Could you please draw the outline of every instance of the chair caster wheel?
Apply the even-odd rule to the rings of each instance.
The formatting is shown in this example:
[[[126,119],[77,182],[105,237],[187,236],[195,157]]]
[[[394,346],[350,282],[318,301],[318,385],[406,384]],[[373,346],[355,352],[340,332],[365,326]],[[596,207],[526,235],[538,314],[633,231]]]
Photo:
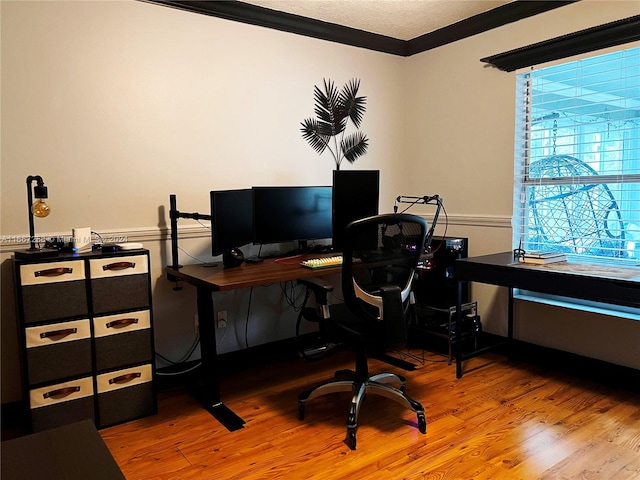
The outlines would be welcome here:
[[[356,450],[356,433],[355,429],[348,429],[347,432],[347,437],[345,441],[348,446],[351,450]]]
[[[419,413],[417,414],[418,422],[418,426],[419,430],[422,434],[426,434],[427,426],[426,418],[425,417],[424,413]]]
[[[300,402],[298,405],[298,416],[299,420],[303,420],[304,418],[305,411],[305,407],[304,403]]]

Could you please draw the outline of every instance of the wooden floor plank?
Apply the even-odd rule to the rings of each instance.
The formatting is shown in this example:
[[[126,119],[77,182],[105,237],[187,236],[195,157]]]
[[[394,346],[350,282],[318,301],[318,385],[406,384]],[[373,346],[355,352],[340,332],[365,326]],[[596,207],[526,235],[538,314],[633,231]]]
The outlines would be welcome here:
[[[399,372],[407,377],[407,392],[425,406],[428,428],[426,435],[419,433],[415,414],[390,400],[369,394],[360,413],[356,451],[351,451],[345,443],[349,394],[341,393],[315,399],[307,404],[304,421],[298,419],[297,394],[331,377],[336,369],[351,367],[352,357],[343,351],[321,362],[279,361],[246,369],[222,379],[221,388],[225,403],[246,421],[245,428],[230,433],[202,408],[186,389],[179,386],[159,393],[159,414],[99,431],[128,480],[221,480],[234,479],[251,480],[282,479],[335,480],[349,478],[365,480],[383,479],[494,480],[569,479],[640,480],[640,393],[601,384],[589,378],[576,378],[542,366],[510,359],[494,352],[465,362],[465,377],[455,379],[455,366],[443,361],[420,363],[415,371]],[[381,362],[371,361],[371,372],[395,369]]]

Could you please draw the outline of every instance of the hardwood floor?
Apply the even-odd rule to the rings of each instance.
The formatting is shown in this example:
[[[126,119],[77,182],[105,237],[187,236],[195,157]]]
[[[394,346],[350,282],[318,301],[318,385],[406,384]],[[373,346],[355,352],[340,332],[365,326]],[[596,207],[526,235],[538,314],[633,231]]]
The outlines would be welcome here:
[[[442,356],[426,353],[428,361],[412,372],[403,372],[408,380],[407,392],[425,406],[428,425],[426,436],[419,433],[415,415],[389,399],[369,395],[360,413],[357,450],[351,451],[344,442],[348,394],[335,394],[309,402],[303,422],[297,418],[297,393],[332,376],[335,369],[351,367],[351,356],[344,351],[317,363],[303,360],[280,361],[242,371],[222,379],[222,393],[226,404],[247,421],[245,428],[231,433],[210,416],[184,388],[176,387],[159,393],[159,414],[99,431],[128,480],[285,479],[465,479],[502,479],[517,480],[582,479],[623,480],[640,479],[640,394],[637,389],[618,388],[590,379],[588,373],[580,377],[490,353],[465,362],[465,377],[455,380],[455,366],[448,366]],[[384,363],[371,361],[371,371],[395,370]]]

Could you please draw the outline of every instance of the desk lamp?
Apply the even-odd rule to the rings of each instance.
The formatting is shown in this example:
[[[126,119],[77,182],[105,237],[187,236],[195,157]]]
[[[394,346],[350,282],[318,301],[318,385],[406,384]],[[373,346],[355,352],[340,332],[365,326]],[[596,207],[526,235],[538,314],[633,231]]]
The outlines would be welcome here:
[[[48,216],[50,212],[50,207],[45,201],[48,197],[48,189],[45,185],[41,176],[37,175],[33,176],[28,176],[26,180],[27,188],[27,194],[29,222],[30,248],[24,251],[16,252],[16,258],[34,258],[50,256],[56,256],[58,252],[54,249],[42,249],[36,246],[34,223],[34,216],[41,218]],[[35,180],[36,184],[32,189],[32,184]],[[35,196],[36,201],[32,202]]]

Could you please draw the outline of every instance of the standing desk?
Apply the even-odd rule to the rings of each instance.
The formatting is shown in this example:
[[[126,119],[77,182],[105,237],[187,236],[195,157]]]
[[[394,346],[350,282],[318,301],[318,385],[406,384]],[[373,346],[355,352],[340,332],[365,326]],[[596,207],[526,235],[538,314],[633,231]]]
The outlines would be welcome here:
[[[515,288],[542,293],[611,304],[640,308],[640,268],[628,267],[613,267],[595,264],[585,264],[570,262],[562,262],[542,265],[519,263],[512,251],[482,256],[457,259],[455,266],[455,278],[457,286],[456,321],[456,378],[462,378],[462,361],[475,356],[495,346],[495,345],[463,354],[459,337],[462,327],[462,285],[466,281],[491,284],[508,288],[508,309],[507,342],[513,341],[513,304]]]
[[[302,278],[325,276],[341,272],[341,267],[335,267],[313,270],[300,266],[300,262],[307,258],[316,258],[324,255],[312,254],[279,261],[267,258],[260,263],[251,264],[243,263],[240,267],[226,268],[221,264],[189,265],[179,268],[165,267],[165,273],[174,278],[189,283],[197,288],[197,309],[199,320],[199,331],[201,346],[201,359],[204,383],[201,393],[201,401],[207,410],[227,428],[231,431],[243,428],[245,421],[222,403],[219,386],[219,366],[216,343],[216,332],[214,314],[213,292],[224,291],[296,280]]]

